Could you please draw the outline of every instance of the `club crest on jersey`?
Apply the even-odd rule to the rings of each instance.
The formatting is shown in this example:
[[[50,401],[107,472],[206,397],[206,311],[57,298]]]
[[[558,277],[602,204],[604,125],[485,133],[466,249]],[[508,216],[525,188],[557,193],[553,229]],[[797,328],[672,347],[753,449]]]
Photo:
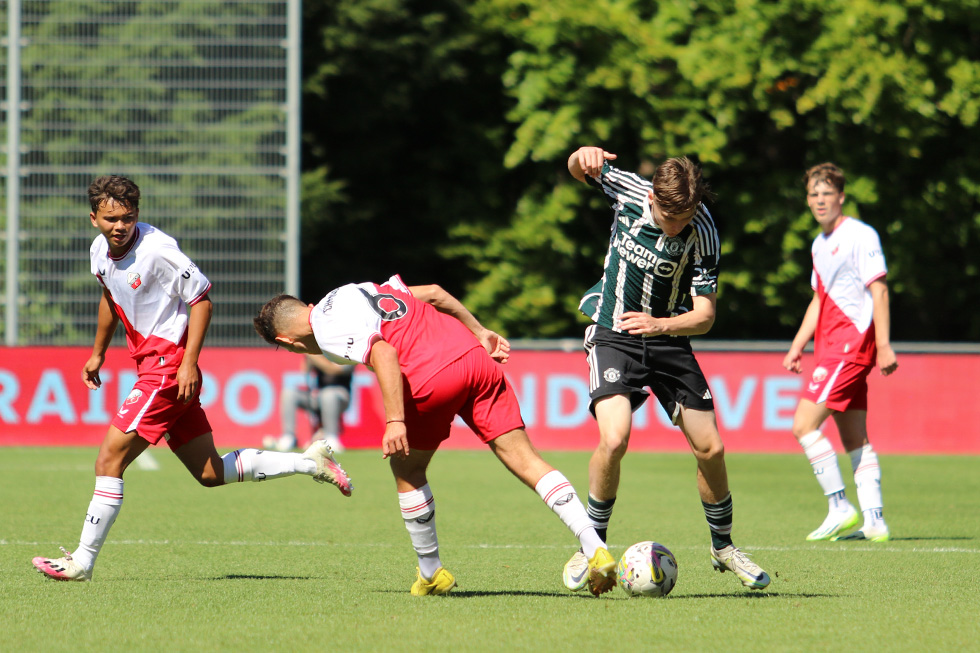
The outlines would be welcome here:
[[[670,237],[665,240],[664,248],[668,255],[674,257],[678,256],[683,252],[685,245],[684,240],[679,237]]]
[[[603,377],[606,381],[610,383],[614,383],[618,381],[621,377],[621,373],[617,370],[613,368],[609,368],[603,372]]]
[[[127,276],[127,284],[134,290],[138,288],[141,284],[141,279],[139,273],[134,272],[130,272]]]
[[[362,288],[361,292],[367,299],[376,313],[380,316],[383,321],[393,321],[405,316],[408,310],[407,304],[402,300],[390,294],[382,293],[375,295],[370,294]]]
[[[818,384],[825,380],[829,371],[823,367],[817,367],[814,371],[812,375],[812,381]]]
[[[125,405],[129,405],[137,402],[142,396],[141,390],[137,389],[133,389],[127,397],[125,401]]]

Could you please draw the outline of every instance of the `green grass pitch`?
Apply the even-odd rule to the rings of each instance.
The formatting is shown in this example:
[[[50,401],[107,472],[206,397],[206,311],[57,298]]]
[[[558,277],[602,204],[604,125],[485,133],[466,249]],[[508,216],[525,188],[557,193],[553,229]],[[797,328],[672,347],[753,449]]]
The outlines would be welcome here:
[[[214,489],[200,488],[167,449],[150,450],[160,469],[132,468],[127,474],[124,507],[101,554],[92,583],[57,583],[42,578],[29,563],[34,555],[58,555],[58,544],[74,549],[93,486],[94,449],[7,449],[0,461],[0,494],[3,506],[0,536],[0,649],[7,651],[413,651],[430,650],[601,651],[656,650],[679,651],[978,650],[980,635],[980,478],[975,457],[881,456],[887,517],[894,539],[887,543],[808,543],[803,537],[823,520],[826,506],[803,455],[727,455],[735,508],[735,539],[774,579],[766,592],[744,590],[733,575],[713,572],[708,556],[708,531],[695,488],[694,462],[690,454],[628,454],[608,544],[615,557],[636,540],[654,539],[670,547],[679,561],[679,583],[667,599],[628,599],[619,589],[598,599],[563,590],[560,569],[576,547],[572,537],[533,492],[511,477],[489,452],[441,451],[430,468],[443,562],[456,575],[459,587],[446,597],[411,597],[415,561],[386,462],[374,451],[350,452],[340,457],[356,483],[353,498],[301,476]],[[586,494],[588,454],[547,452],[544,456]],[[849,497],[856,499],[847,470]]]

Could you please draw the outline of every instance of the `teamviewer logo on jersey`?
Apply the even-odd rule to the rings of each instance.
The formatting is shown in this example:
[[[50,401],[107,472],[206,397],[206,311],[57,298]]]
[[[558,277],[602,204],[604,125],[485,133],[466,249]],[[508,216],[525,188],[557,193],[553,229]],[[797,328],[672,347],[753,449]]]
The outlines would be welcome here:
[[[131,288],[135,290],[141,285],[141,281],[139,273],[132,272],[127,275],[127,282]]]

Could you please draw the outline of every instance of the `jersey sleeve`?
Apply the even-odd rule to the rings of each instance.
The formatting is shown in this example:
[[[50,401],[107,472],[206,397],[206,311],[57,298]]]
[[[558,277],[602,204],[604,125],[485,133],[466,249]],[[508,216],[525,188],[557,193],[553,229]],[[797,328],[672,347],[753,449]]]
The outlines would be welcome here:
[[[611,207],[617,208],[625,204],[631,204],[641,207],[647,203],[649,192],[652,188],[652,183],[633,173],[618,169],[605,162],[598,179],[586,175],[586,182],[595,187],[601,189],[606,196]]]
[[[162,244],[157,251],[157,274],[171,296],[179,296],[189,307],[201,301],[211,288],[211,283],[193,262],[179,248],[175,242],[171,241]]]
[[[350,284],[330,292],[311,312],[311,323],[317,343],[322,351],[332,360],[367,364],[372,345],[381,338],[381,316],[373,309],[358,285]]]
[[[887,270],[885,259],[878,234],[874,229],[868,226],[859,240],[855,251],[857,268],[862,282],[866,287],[878,279],[885,277]]]
[[[697,235],[693,253],[693,262],[694,272],[691,283],[691,296],[701,296],[718,292],[718,280],[720,268],[720,239],[714,223],[706,209],[701,206],[692,224]]]

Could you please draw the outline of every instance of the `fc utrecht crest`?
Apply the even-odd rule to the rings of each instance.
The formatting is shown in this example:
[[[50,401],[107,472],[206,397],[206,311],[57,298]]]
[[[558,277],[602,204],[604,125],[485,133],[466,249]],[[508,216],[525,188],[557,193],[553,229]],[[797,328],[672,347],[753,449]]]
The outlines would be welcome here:
[[[141,281],[139,273],[131,272],[127,276],[127,282],[131,288],[135,290],[141,285]]]

